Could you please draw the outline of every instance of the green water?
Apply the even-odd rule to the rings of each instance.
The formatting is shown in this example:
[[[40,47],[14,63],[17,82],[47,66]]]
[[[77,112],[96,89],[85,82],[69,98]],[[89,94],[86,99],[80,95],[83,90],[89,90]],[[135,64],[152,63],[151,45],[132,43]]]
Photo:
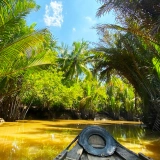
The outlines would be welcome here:
[[[116,139],[122,144],[126,147],[137,153],[141,152],[146,155],[153,158],[155,160],[160,160],[160,133],[153,133],[145,129],[138,123],[130,123],[123,121],[99,121],[69,120],[42,121],[36,121],[31,120],[29,121],[24,121],[12,122],[10,123],[6,122],[0,125],[0,160],[51,160],[67,146],[75,137],[82,129],[89,125],[98,125],[103,127],[107,129],[114,137]]]

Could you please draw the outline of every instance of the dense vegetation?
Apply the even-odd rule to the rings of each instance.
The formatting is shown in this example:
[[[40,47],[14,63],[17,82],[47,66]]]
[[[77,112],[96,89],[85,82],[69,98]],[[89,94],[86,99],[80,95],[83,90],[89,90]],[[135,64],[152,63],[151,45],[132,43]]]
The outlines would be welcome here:
[[[0,3],[0,64],[0,117],[2,117],[7,121],[14,121],[18,119],[24,119],[28,111],[33,106],[37,106],[42,110],[47,109],[51,113],[49,118],[54,118],[62,110],[69,110],[74,113],[74,117],[83,119],[94,118],[97,112],[101,112],[106,114],[113,119],[121,119],[122,117],[128,120],[142,119],[142,121],[153,129],[159,130],[160,126],[160,107],[159,100],[160,94],[159,90],[160,84],[159,56],[160,48],[159,40],[160,34],[159,11],[160,9],[159,2],[150,0],[146,1],[130,0],[116,0],[112,1],[108,0],[98,0],[103,4],[97,12],[97,16],[101,16],[106,13],[114,10],[117,16],[117,20],[120,25],[116,25],[106,24],[97,26],[96,28],[100,37],[100,41],[95,48],[89,48],[89,42],[84,41],[78,42],[73,42],[71,51],[65,46],[58,46],[56,42],[49,31],[45,29],[38,31],[34,30],[35,24],[27,27],[25,16],[32,10],[39,8],[33,0],[1,0]]]
[[[146,0],[148,1],[142,0],[143,1],[135,0],[116,0],[112,1],[108,0],[99,0],[102,4],[97,13],[97,16],[100,16],[112,10],[116,12],[117,19],[120,25],[101,25],[96,27],[98,31],[101,36],[101,41],[99,45],[96,50],[102,52],[95,58],[99,59],[99,63],[96,64],[96,68],[101,70],[102,75],[106,75],[110,73],[114,70],[121,76],[124,76],[130,83],[134,88],[136,92],[140,97],[142,101],[143,122],[149,125],[154,129],[159,130],[160,128],[160,105],[159,100],[160,94],[159,89],[160,85],[159,68],[159,63],[160,43],[159,45],[160,25],[159,21],[160,15],[160,4],[158,0]]]

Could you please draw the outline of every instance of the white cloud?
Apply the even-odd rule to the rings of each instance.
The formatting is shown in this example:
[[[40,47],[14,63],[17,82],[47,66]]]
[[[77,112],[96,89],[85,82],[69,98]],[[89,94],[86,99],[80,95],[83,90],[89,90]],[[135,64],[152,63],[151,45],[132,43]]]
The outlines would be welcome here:
[[[86,16],[85,19],[90,23],[95,24],[97,22],[91,18],[92,17]]]
[[[60,2],[55,1],[51,1],[50,4],[45,6],[45,10],[44,21],[47,26],[50,26],[61,27],[61,26],[63,22],[63,18],[62,11],[63,9],[62,2],[58,1]]]
[[[72,31],[75,32],[76,32],[76,28],[72,28]]]

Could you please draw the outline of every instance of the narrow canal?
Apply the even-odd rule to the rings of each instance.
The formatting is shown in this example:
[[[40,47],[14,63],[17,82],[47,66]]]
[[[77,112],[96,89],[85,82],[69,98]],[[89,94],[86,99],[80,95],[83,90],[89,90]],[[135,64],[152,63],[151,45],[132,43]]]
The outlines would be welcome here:
[[[0,160],[51,160],[67,146],[75,137],[82,129],[89,125],[98,125],[104,127],[116,139],[122,144],[126,147],[137,153],[141,152],[146,155],[153,158],[155,160],[160,160],[160,133],[153,133],[149,131],[142,126],[138,123],[129,122],[125,121],[99,121],[69,120],[40,121],[31,120],[27,121],[10,122],[12,123],[6,122],[0,125]]]

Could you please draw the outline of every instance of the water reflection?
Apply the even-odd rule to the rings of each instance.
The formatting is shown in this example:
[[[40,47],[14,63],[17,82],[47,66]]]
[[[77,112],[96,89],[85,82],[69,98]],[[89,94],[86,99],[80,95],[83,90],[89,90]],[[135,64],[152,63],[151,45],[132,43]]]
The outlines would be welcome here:
[[[149,156],[154,158],[156,160],[160,159],[159,149],[160,145],[160,134],[158,133],[153,133],[150,131],[142,127],[140,126],[142,125],[113,125],[109,127],[107,125],[106,129],[111,132],[112,132],[112,134],[120,143],[124,145],[128,148],[132,150],[137,153],[140,152],[141,152]]]
[[[113,135],[113,137],[128,148],[132,150],[137,153],[140,152],[155,159],[155,160],[159,160],[160,136],[157,134],[153,134],[145,129],[141,125],[132,123],[133,124],[128,124],[128,122],[102,121],[84,121],[82,120],[78,121],[74,121],[66,120],[68,121],[60,120],[61,121],[55,120],[57,121],[22,121],[11,123],[5,123],[0,126],[0,160],[31,160],[51,160],[69,144],[73,140],[76,135],[80,133],[82,129],[89,125],[99,125],[105,128],[109,132]]]

